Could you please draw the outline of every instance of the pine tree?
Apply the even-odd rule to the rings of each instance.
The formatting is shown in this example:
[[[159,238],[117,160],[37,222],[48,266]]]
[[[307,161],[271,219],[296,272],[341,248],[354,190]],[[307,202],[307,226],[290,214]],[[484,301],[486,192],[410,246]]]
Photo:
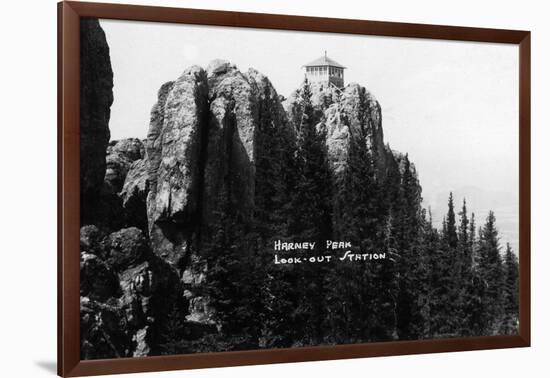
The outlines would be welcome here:
[[[468,218],[466,203],[466,200],[464,199],[461,211],[459,213],[460,218],[460,222],[458,232],[458,249],[461,255],[461,263],[460,270],[463,275],[467,274],[471,266],[472,260],[470,240],[469,227],[470,222]]]
[[[423,252],[421,237],[421,190],[407,154],[403,159],[399,199],[397,203],[396,214],[394,229],[399,255],[397,267],[399,278],[398,282],[399,288],[397,300],[397,332],[400,339],[418,339],[423,332],[424,322],[421,313],[421,304],[418,297],[419,293],[415,288],[419,285],[419,277],[416,271],[421,264]]]
[[[299,235],[304,240],[322,241],[327,235],[331,235],[331,187],[330,172],[328,164],[327,149],[325,142],[326,137],[323,130],[317,130],[314,117],[314,111],[311,101],[311,90],[306,79],[301,92],[301,105],[303,111],[298,133],[296,160],[297,178],[292,200],[294,212],[291,227],[291,234]]]
[[[259,129],[256,136],[255,175],[255,195],[254,199],[255,207],[254,220],[255,228],[261,235],[277,239],[282,237],[287,231],[287,214],[282,210],[289,199],[286,190],[286,177],[289,167],[287,156],[292,150],[286,130],[280,126],[276,120],[277,114],[273,114],[277,110],[278,99],[272,97],[269,86],[265,85],[262,99],[259,103]]]
[[[419,338],[425,338],[430,337],[430,312],[432,289],[430,285],[431,273],[432,266],[430,244],[433,238],[432,231],[432,224],[431,213],[429,220],[426,217],[426,211],[422,208],[420,219],[420,228],[413,251],[414,253],[413,258],[412,273],[413,277],[412,284],[417,288],[414,296],[415,300],[414,334]]]
[[[395,266],[396,258],[394,242],[388,222],[392,218],[384,213],[380,200],[384,195],[376,178],[373,155],[363,134],[358,135],[350,134],[348,153],[345,168],[334,180],[334,207],[333,226],[335,238],[352,242],[354,253],[377,253],[384,250],[389,258],[379,264],[371,264],[364,262],[356,262],[352,264],[336,264],[327,275],[326,285],[328,290],[327,295],[328,323],[331,330],[328,340],[332,342],[355,342],[392,339],[394,335],[395,321]],[[366,128],[367,119],[360,118],[361,128]]]
[[[500,333],[508,335],[517,334],[518,330],[519,310],[519,285],[518,281],[519,277],[519,268],[517,256],[514,253],[509,243],[507,243],[504,261],[504,269],[505,275],[503,293],[504,321],[502,322]]]
[[[479,242],[479,272],[485,288],[482,298],[482,332],[487,335],[497,334],[503,311],[503,274],[502,259],[500,255],[500,251],[499,238],[494,213],[490,211],[485,224],[480,233]]]
[[[439,325],[439,320],[436,316],[437,312],[441,308],[441,304],[437,290],[440,287],[442,278],[439,267],[441,255],[440,250],[440,236],[437,230],[433,225],[431,210],[429,210],[429,216],[424,228],[424,251],[427,270],[427,276],[424,283],[426,286],[426,299],[422,311],[424,322],[424,329],[423,338],[432,337],[438,333]]]
[[[259,251],[255,233],[251,231],[251,220],[243,216],[232,197],[235,192],[235,175],[232,160],[232,147],[228,143],[226,152],[228,159],[222,164],[226,164],[227,173],[223,178],[223,182],[216,197],[213,202],[216,206],[211,217],[211,222],[205,226],[204,234],[199,257],[205,266],[205,280],[202,286],[203,294],[208,306],[213,312],[213,316],[219,331],[212,343],[211,348],[218,350],[249,349],[258,347],[261,330],[262,300],[259,288],[263,279],[263,270],[259,269]],[[235,131],[235,122],[234,103],[230,103],[226,110],[225,122],[228,136]]]
[[[449,196],[448,205],[448,210],[446,220],[447,223],[446,228],[446,232],[445,237],[450,248],[450,249],[454,249],[457,247],[458,241],[455,216],[454,207],[453,195],[451,191]]]
[[[259,316],[262,322],[262,344],[266,347],[290,347],[293,341],[292,331],[287,325],[292,322],[290,316],[297,304],[297,299],[292,286],[296,279],[293,267],[283,267],[273,264],[273,246],[276,240],[285,240],[288,234],[288,220],[291,209],[289,205],[290,199],[289,190],[291,186],[293,167],[291,161],[294,151],[291,135],[278,122],[278,98],[273,97],[268,85],[265,84],[259,111],[259,130],[256,141],[255,204],[253,234],[256,266],[255,273],[263,277],[259,287],[263,305]]]
[[[372,299],[369,303],[371,304],[371,321],[370,339],[374,341],[391,340],[397,338],[397,324],[398,316],[397,299],[399,287],[397,277],[397,263],[399,259],[399,255],[396,246],[396,241],[392,234],[392,218],[390,213],[386,221],[383,232],[383,246],[381,250],[386,254],[386,259],[373,267],[374,273],[373,283],[371,291]]]
[[[475,267],[476,263],[476,228],[475,215],[472,211],[471,216],[469,222],[469,230],[468,234],[469,238],[468,237],[469,247],[469,252],[472,258],[472,263]]]
[[[476,319],[476,306],[479,302],[477,299],[476,288],[474,284],[474,277],[473,254],[471,236],[471,232],[475,238],[474,214],[471,219],[468,219],[466,201],[464,198],[461,211],[459,212],[460,220],[458,235],[458,244],[457,248],[459,263],[458,269],[459,273],[458,288],[458,301],[457,305],[458,311],[458,334],[465,336],[471,335]]]
[[[233,209],[229,204],[226,193],[221,193],[218,203],[222,204],[222,208],[215,212],[217,221],[211,227],[211,237],[202,250],[202,256],[206,263],[206,277],[204,287],[204,293],[208,301],[208,306],[213,309],[216,322],[220,333],[213,346],[219,350],[232,350],[257,348],[260,335],[260,327],[258,315],[261,309],[256,289],[259,278],[255,266],[253,250],[247,243],[247,236]]]
[[[457,316],[459,310],[460,296],[460,270],[459,272],[460,260],[459,255],[457,252],[458,238],[456,226],[453,196],[450,192],[448,203],[448,210],[443,222],[439,250],[440,259],[435,268],[437,270],[438,286],[434,288],[437,297],[436,304],[437,310],[434,315],[434,329],[437,334],[443,336],[454,336],[459,332],[460,326]]]
[[[314,111],[311,101],[311,90],[306,79],[301,92],[300,106],[303,110],[298,133],[296,159],[296,183],[292,196],[292,214],[290,222],[290,234],[294,240],[314,241],[317,247],[313,254],[320,255],[324,253],[325,240],[332,235],[331,176],[328,163],[325,130],[317,130],[314,115]],[[300,299],[293,318],[302,343],[306,345],[318,344],[323,336],[323,325],[326,309],[324,303],[324,286],[326,266],[311,264],[306,264],[298,267],[297,271],[300,276],[297,289],[300,294]]]

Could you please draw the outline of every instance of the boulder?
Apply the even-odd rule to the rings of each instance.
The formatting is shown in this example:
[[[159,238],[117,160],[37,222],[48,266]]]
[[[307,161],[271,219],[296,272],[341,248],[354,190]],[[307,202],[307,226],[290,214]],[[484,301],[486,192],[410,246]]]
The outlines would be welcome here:
[[[102,243],[103,239],[105,235],[97,226],[93,225],[87,225],[80,228],[80,250],[85,252],[91,254],[95,255],[101,258],[105,258]]]
[[[130,168],[131,162],[127,157],[122,154],[115,152],[110,152],[106,157],[105,187],[108,194],[116,195],[122,188],[125,181],[126,176]]]
[[[125,214],[126,225],[137,227],[147,232],[148,228],[147,211],[147,197],[149,190],[149,178],[147,165],[147,161],[142,158],[131,163],[122,188],[120,195]]]
[[[107,154],[114,153],[118,153],[124,156],[131,161],[135,161],[144,158],[145,152],[145,147],[143,143],[140,139],[136,138],[127,138],[122,140],[114,141],[110,142],[107,150]]]
[[[184,298],[177,272],[166,262],[152,254],[148,260],[122,271],[118,275],[122,292],[120,300],[134,343],[133,356],[141,356],[145,353],[152,354],[162,353],[161,345],[165,337],[172,332],[169,316],[174,313],[183,315],[187,306],[187,302]]]
[[[143,158],[144,152],[144,147],[139,139],[135,138],[131,138],[118,141],[112,141],[107,149],[105,180],[105,185],[109,194],[118,194],[123,188],[128,172],[131,170],[133,162]]]
[[[109,235],[104,242],[104,248],[108,265],[112,267],[115,271],[120,271],[127,268],[135,266],[146,260],[148,256],[149,248],[147,241],[142,231],[134,226],[129,228],[122,229]]]

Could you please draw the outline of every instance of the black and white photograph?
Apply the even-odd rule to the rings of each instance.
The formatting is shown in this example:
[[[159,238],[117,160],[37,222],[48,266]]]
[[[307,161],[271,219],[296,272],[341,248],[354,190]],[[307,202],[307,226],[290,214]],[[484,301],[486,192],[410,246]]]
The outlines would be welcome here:
[[[518,45],[329,33],[82,18],[80,28],[80,357],[87,360],[488,336],[517,335],[519,328],[519,107],[518,98],[519,66]]]

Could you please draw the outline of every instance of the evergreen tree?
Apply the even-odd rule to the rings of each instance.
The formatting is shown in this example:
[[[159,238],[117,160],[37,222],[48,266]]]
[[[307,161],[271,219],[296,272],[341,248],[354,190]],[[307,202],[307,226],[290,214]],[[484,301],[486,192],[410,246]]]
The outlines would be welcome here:
[[[459,265],[460,267],[460,257],[457,252],[458,238],[456,225],[453,196],[450,192],[448,203],[448,210],[446,216],[443,221],[439,250],[440,260],[436,266],[439,287],[434,288],[437,298],[437,310],[434,315],[435,318],[434,322],[436,334],[443,336],[452,336],[456,335],[460,328],[459,320],[457,316],[460,306],[460,294],[461,286]]]
[[[490,211],[485,224],[480,233],[479,242],[479,272],[485,288],[482,298],[482,307],[483,311],[482,324],[482,332],[487,335],[492,335],[497,333],[503,311],[503,272],[502,260],[500,252],[499,238],[494,213]]]
[[[253,219],[245,221],[231,202],[231,171],[227,176],[216,203],[220,204],[215,213],[215,221],[208,225],[208,237],[201,250],[201,256],[207,268],[204,293],[219,331],[197,341],[179,340],[185,329],[180,313],[167,316],[166,333],[174,333],[175,337],[164,337],[161,347],[168,353],[182,351],[252,349],[259,347],[286,347],[327,343],[350,343],[398,339],[407,340],[435,337],[506,334],[516,334],[518,318],[518,262],[509,245],[502,261],[494,214],[490,212],[486,222],[476,238],[474,213],[468,218],[465,198],[456,218],[453,195],[449,195],[448,208],[439,231],[422,207],[421,189],[414,167],[407,155],[391,158],[384,173],[377,168],[380,151],[373,151],[368,143],[369,133],[350,134],[345,168],[334,175],[329,168],[324,122],[318,123],[311,99],[311,90],[306,80],[300,92],[297,138],[281,131],[275,109],[278,101],[266,87],[259,105],[259,131],[256,137],[254,210]],[[323,256],[326,239],[351,240],[353,252],[386,254],[386,260],[353,263],[273,265],[273,244],[278,240],[315,242],[317,248],[302,257]],[[366,97],[359,102],[359,130],[369,130]]]
[[[456,225],[453,196],[452,191],[449,196],[448,205],[448,210],[446,220],[447,224],[446,225],[446,232],[445,237],[447,241],[449,248],[452,250],[456,248],[458,243],[458,239]]]
[[[358,135],[350,134],[348,154],[344,171],[334,177],[334,187],[333,191],[334,203],[333,226],[335,239],[351,241],[355,253],[376,253],[383,251],[388,255],[388,260],[375,265],[364,262],[356,262],[352,264],[335,264],[327,276],[326,284],[327,290],[328,327],[331,331],[328,340],[332,342],[355,342],[375,340],[387,340],[394,337],[395,319],[395,266],[396,258],[394,240],[388,225],[391,215],[387,217],[380,205],[383,194],[380,184],[377,182],[372,152],[362,134]],[[367,119],[359,118],[361,129],[367,128]]]
[[[472,211],[471,216],[469,222],[469,231],[468,233],[469,237],[468,242],[469,240],[469,252],[472,258],[472,263],[475,267],[476,263],[476,230],[475,215]]]
[[[289,199],[286,186],[288,180],[287,176],[290,166],[287,156],[294,152],[289,136],[284,128],[282,131],[275,119],[278,101],[277,97],[273,98],[269,87],[265,85],[262,99],[259,103],[259,130],[256,136],[255,173],[254,222],[256,231],[266,238],[279,239],[287,232],[287,214],[285,210],[285,205]]]
[[[205,305],[212,310],[218,333],[215,337],[207,336],[204,341],[210,338],[212,350],[222,350],[249,349],[258,348],[261,330],[262,298],[260,289],[263,279],[263,270],[259,269],[259,251],[255,233],[251,231],[251,220],[244,217],[232,196],[235,192],[235,176],[232,156],[233,152],[231,144],[227,144],[226,149],[227,161],[222,162],[227,170],[217,196],[213,201],[216,205],[211,218],[211,222],[204,227],[204,234],[199,257],[205,266],[205,279],[202,288]],[[233,102],[227,105],[225,123],[227,136],[237,131]]]
[[[509,335],[518,333],[519,307],[519,286],[518,282],[519,276],[519,268],[517,256],[514,253],[509,243],[507,243],[504,261],[504,269],[505,275],[503,291],[504,320],[501,326],[500,333]]]
[[[301,92],[301,105],[303,111],[298,133],[296,160],[297,178],[292,200],[294,209],[290,233],[300,237],[304,240],[321,241],[327,236],[331,234],[332,227],[331,222],[331,178],[328,162],[325,133],[322,129],[317,131],[314,116],[314,111],[311,101],[311,90],[306,79]]]
[[[430,319],[429,321],[430,312],[432,289],[430,283],[432,264],[432,256],[429,248],[433,237],[431,228],[432,226],[431,214],[429,220],[426,219],[426,211],[422,208],[420,219],[420,228],[413,251],[414,255],[412,256],[413,266],[411,283],[416,287],[414,307],[415,311],[414,323],[413,324],[414,334],[419,338],[424,338],[429,337],[430,327]]]
[[[397,203],[394,230],[399,256],[397,267],[399,277],[398,284],[399,288],[397,300],[397,332],[400,339],[417,339],[422,333],[424,322],[421,315],[421,307],[418,296],[419,292],[415,289],[420,283],[416,270],[420,265],[423,252],[421,237],[421,193],[416,176],[407,155],[403,158],[399,198]]]
[[[222,208],[215,212],[216,218],[215,224],[211,225],[211,237],[208,243],[203,247],[202,256],[206,264],[206,276],[204,288],[204,293],[207,300],[207,305],[214,311],[214,318],[219,330],[218,336],[213,342],[213,347],[219,350],[232,350],[258,348],[261,327],[258,316],[262,312],[260,299],[257,290],[261,278],[256,269],[254,250],[247,241],[247,237],[244,226],[239,221],[227,198],[227,193],[221,193],[219,200]]]
[[[433,225],[431,210],[429,210],[429,217],[424,227],[424,253],[426,257],[427,272],[427,276],[425,280],[426,292],[426,299],[422,311],[424,322],[424,330],[423,337],[430,337],[438,333],[439,325],[439,320],[436,315],[441,307],[440,299],[437,290],[440,286],[442,281],[440,265],[441,260],[440,243],[440,236],[437,230]]]
[[[300,105],[303,110],[297,138],[296,167],[296,183],[292,196],[292,207],[293,211],[290,223],[290,234],[294,240],[314,241],[317,247],[312,256],[318,256],[324,253],[325,242],[332,234],[332,223],[331,212],[332,208],[331,177],[328,163],[325,130],[317,130],[311,98],[311,90],[306,79],[301,92]],[[298,267],[299,280],[297,289],[300,294],[300,299],[294,315],[295,324],[300,335],[301,341],[304,345],[318,344],[323,336],[323,323],[325,318],[324,291],[325,272],[327,268],[323,265],[305,264]]]
[[[472,333],[473,326],[476,321],[476,306],[479,302],[477,299],[476,288],[474,284],[474,277],[473,254],[471,236],[471,232],[474,217],[472,213],[472,220],[468,219],[467,213],[466,200],[464,199],[461,211],[459,212],[460,220],[458,235],[458,244],[457,248],[459,263],[458,269],[459,273],[458,289],[458,301],[457,305],[458,311],[458,333],[466,337]]]
[[[390,213],[386,221],[383,232],[383,246],[381,250],[386,254],[386,259],[373,266],[373,284],[370,292],[372,300],[368,302],[371,304],[369,323],[371,323],[370,340],[375,341],[397,339],[397,325],[398,315],[397,298],[399,290],[397,271],[396,267],[399,260],[399,254],[396,247],[396,241],[392,234],[392,218]]]
[[[285,129],[281,129],[276,121],[278,108],[278,97],[273,97],[268,85],[265,85],[259,110],[259,129],[256,142],[255,203],[254,221],[253,225],[256,255],[255,273],[263,277],[260,288],[263,305],[262,312],[258,314],[262,322],[262,344],[266,347],[290,347],[293,341],[292,330],[288,325],[292,321],[290,316],[297,304],[297,298],[294,292],[293,284],[296,280],[293,267],[280,267],[273,263],[274,243],[278,240],[285,240],[288,234],[288,220],[290,212],[290,196],[289,191],[292,186],[292,176],[293,168],[291,159],[294,153],[293,138]]]
[[[460,269],[461,273],[463,277],[468,273],[472,263],[471,247],[469,229],[469,222],[466,205],[466,200],[464,199],[461,211],[459,213],[460,218],[460,222],[458,232],[458,249],[460,253],[461,264]]]

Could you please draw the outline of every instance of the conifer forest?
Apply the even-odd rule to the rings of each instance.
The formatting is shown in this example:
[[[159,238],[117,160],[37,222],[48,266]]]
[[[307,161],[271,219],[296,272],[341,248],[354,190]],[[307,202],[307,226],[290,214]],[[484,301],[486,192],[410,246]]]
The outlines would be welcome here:
[[[287,98],[278,93],[267,76],[253,69],[242,71],[229,61],[215,60],[206,67],[182,67],[182,75],[160,86],[145,139],[110,140],[109,119],[113,95],[113,77],[107,41],[98,20],[82,20],[81,47],[81,354],[83,359],[108,358],[410,340],[517,334],[518,330],[518,254],[499,234],[498,213],[476,214],[468,208],[468,198],[455,198],[450,186],[445,218],[435,220],[423,202],[421,178],[407,153],[392,150],[384,138],[381,105],[363,85],[352,83],[340,87],[303,80]]]

